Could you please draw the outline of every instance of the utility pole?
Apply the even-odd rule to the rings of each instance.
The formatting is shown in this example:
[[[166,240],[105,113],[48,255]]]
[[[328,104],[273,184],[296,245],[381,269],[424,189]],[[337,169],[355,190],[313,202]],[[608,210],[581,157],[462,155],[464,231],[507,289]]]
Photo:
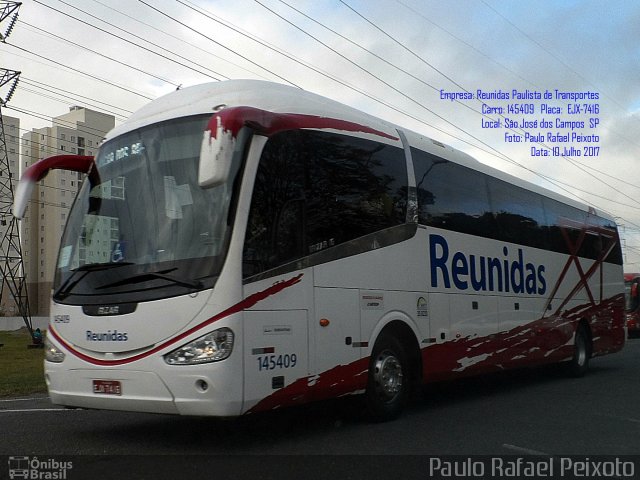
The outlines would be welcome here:
[[[7,91],[5,95],[0,94],[0,237],[0,273],[2,282],[0,286],[0,300],[8,289],[24,322],[33,340],[33,331],[24,272],[24,266],[20,241],[18,221],[12,214],[12,208],[14,201],[14,183],[13,173],[10,168],[7,145],[5,135],[2,108],[7,105],[14,93],[18,83],[20,72],[6,69],[0,67],[0,90],[6,87]],[[0,40],[3,44],[10,34],[17,19],[20,2],[4,2],[0,3],[0,25],[8,19],[7,26],[0,35]]]

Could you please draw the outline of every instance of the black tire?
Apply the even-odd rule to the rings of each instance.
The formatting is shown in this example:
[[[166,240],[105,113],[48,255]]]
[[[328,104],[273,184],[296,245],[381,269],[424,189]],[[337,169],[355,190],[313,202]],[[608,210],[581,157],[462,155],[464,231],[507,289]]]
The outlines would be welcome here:
[[[577,328],[574,339],[574,352],[573,357],[566,367],[570,376],[575,377],[583,377],[588,371],[591,354],[591,340],[586,328],[580,325]]]
[[[383,333],[378,339],[375,344],[370,358],[367,389],[365,395],[367,411],[369,418],[374,421],[381,422],[395,419],[402,413],[409,398],[411,388],[410,367],[406,351],[402,344],[396,337]]]

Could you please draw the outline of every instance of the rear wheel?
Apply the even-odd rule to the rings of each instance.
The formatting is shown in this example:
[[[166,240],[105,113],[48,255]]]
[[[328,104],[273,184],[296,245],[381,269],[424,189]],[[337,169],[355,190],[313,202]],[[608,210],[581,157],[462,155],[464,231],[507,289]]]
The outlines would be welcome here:
[[[575,332],[574,347],[574,352],[572,360],[568,363],[568,371],[571,376],[577,377],[581,377],[588,371],[591,354],[591,341],[586,328],[580,324]]]
[[[371,419],[375,421],[385,421],[395,419],[400,415],[406,404],[409,397],[411,381],[408,357],[405,349],[400,341],[396,337],[386,334],[382,334],[375,343],[370,361],[366,397],[367,411]]]

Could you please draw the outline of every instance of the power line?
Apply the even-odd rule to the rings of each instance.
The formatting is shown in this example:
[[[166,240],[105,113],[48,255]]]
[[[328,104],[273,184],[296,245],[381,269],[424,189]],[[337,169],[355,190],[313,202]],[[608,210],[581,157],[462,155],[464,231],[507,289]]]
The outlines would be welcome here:
[[[467,92],[466,88],[459,84],[452,78],[426,60],[387,32],[362,14],[359,11],[352,7],[343,0],[339,0],[342,4],[367,23],[391,40],[420,61],[422,63],[428,66],[450,82]]]
[[[519,74],[480,50],[470,43],[452,33],[427,17],[401,0],[394,0],[398,3],[433,26],[444,32],[456,40],[502,68],[529,84],[537,88],[541,88],[539,86]]]
[[[635,209],[639,208],[637,204],[627,204],[619,201],[615,201],[608,197],[594,193],[594,192],[581,189],[575,186],[557,179],[553,177],[553,182],[554,181],[573,189],[585,194],[603,199],[615,204],[626,207]],[[551,179],[552,177],[546,177]]]
[[[27,49],[4,41],[5,44],[24,52],[28,53],[42,59],[55,64],[61,67],[65,68],[110,85],[120,89],[136,95],[149,100],[153,100],[153,98],[130,89],[105,79],[64,64],[38,54]]]
[[[600,174],[608,177],[620,182],[637,189],[640,189],[640,186],[637,185],[629,182],[625,180],[607,173],[594,167],[585,164],[580,162],[577,162],[584,168],[586,168],[594,171]]]
[[[46,98],[63,103],[69,106],[69,101],[64,99],[59,98],[48,94],[29,89],[22,86],[21,91],[30,93]],[[119,117],[120,120],[124,120],[125,118],[114,112],[103,109],[104,112],[109,113],[115,116]],[[93,105],[85,103],[87,105],[96,108],[100,108]],[[42,88],[41,86],[37,88]],[[47,89],[42,89],[45,90]]]
[[[92,0],[93,2],[120,14],[138,23],[143,25],[171,38],[187,45],[219,60],[241,69],[266,80],[267,78],[258,73],[215,54],[197,45],[175,35],[169,33],[157,27],[143,21],[102,2],[98,0]]]
[[[210,41],[256,66],[268,72],[278,78],[294,86],[299,87],[287,79],[253,61],[244,55],[237,52],[229,47],[206,35],[194,28],[190,26],[142,0],[137,0],[141,3],[164,16],[190,30],[200,35]],[[178,2],[186,6],[191,7],[178,0]]]
[[[25,83],[59,95],[64,96],[79,103],[83,103],[87,100],[93,101],[124,112],[132,115],[133,111],[105,102],[73,92],[32,79],[21,75],[21,84]],[[56,90],[63,92],[70,95],[63,95],[62,93],[56,92]],[[73,95],[81,99],[76,99],[70,96]],[[98,107],[102,109],[105,107]],[[53,89],[55,90],[48,90]]]
[[[42,29],[21,20],[20,23],[28,26],[54,38],[55,39],[62,41],[111,61],[144,74],[146,75],[177,87],[181,85],[173,81],[165,78],[124,62],[77,43]]]
[[[9,54],[29,61],[49,68],[57,68],[47,63],[31,57],[19,54],[15,52],[8,52]],[[66,73],[80,77],[84,77],[87,75],[83,72],[70,70]],[[153,99],[153,97],[149,97],[139,92],[135,92],[135,94],[147,100]],[[97,101],[106,105],[110,105],[108,103],[96,100]],[[102,79],[97,79],[101,82],[102,82]],[[31,79],[31,81],[37,81],[32,79]],[[53,88],[58,88],[57,86]],[[114,108],[119,108],[118,106]],[[119,109],[123,110],[122,108]]]
[[[218,77],[208,74],[158,52],[120,36],[114,33],[73,16],[67,13],[45,4],[39,0],[32,0],[35,2],[79,22],[137,47],[165,59],[202,75],[208,78],[219,81],[221,77],[227,78],[221,74],[190,60],[190,62],[218,76]],[[108,25],[124,32],[134,37],[144,41],[154,46],[181,58],[178,54],[147,40],[142,37],[127,31],[115,25],[105,21],[72,5],[68,4],[62,0],[57,0],[79,11],[92,18],[99,20]]]
[[[438,91],[438,88],[432,85],[403,68],[393,63],[367,48],[359,44],[351,39],[310,16],[284,0],[278,0],[291,9],[295,11],[309,20],[329,31],[352,45],[361,49],[377,59],[394,68],[435,91]]]

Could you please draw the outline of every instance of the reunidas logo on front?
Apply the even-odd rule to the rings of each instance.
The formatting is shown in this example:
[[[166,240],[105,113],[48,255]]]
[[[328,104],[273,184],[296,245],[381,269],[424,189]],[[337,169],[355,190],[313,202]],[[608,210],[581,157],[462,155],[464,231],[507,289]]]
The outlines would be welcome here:
[[[8,460],[9,478],[13,480],[19,478],[33,480],[64,480],[68,479],[68,471],[73,468],[73,462],[69,461],[60,461],[52,458],[40,459],[38,457],[18,456],[10,456]]]

